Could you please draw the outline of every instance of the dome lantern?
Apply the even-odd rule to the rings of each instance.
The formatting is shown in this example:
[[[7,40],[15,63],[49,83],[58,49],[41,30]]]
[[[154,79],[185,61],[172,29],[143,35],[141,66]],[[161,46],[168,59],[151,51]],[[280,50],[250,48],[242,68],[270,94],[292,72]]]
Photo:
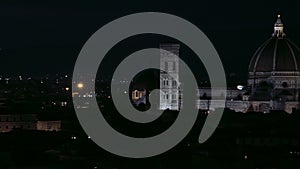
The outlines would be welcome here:
[[[278,14],[277,20],[274,25],[274,34],[273,32],[272,37],[278,38],[282,38],[286,36],[286,35],[283,30],[284,28],[284,26],[281,20],[280,14],[279,16]]]

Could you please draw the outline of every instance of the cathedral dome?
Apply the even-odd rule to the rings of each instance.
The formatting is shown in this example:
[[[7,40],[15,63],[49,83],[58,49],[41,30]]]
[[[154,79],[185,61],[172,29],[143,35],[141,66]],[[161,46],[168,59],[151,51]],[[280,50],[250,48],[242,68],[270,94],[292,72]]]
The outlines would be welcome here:
[[[266,42],[261,45],[255,53],[250,62],[249,68],[249,72],[261,72],[284,71],[299,71],[300,67],[300,50],[293,42],[288,39],[283,31],[283,27],[284,28],[279,15],[278,14],[278,18],[274,26],[274,32],[271,37]]]

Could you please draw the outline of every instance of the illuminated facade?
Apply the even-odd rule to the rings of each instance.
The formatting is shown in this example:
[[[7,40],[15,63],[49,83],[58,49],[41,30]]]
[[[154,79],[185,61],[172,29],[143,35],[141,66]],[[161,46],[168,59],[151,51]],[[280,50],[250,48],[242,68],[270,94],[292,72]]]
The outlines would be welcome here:
[[[36,127],[37,125],[37,130],[48,131],[60,131],[61,129],[61,121],[59,120],[55,121],[37,121]]]
[[[60,131],[61,129],[61,121],[38,121],[37,115],[35,114],[3,114],[1,115],[0,116],[0,132],[9,132],[13,130],[34,130],[53,131]]]
[[[37,115],[35,114],[8,114],[6,115],[0,115],[0,131],[3,132],[7,132],[11,131],[15,129],[30,130],[36,130]]]
[[[160,49],[164,49],[160,51],[160,90],[161,88],[160,97],[160,102],[159,109],[163,110],[167,109],[174,110],[179,110],[181,105],[181,99],[179,79],[179,53],[180,45],[178,44],[160,44]]]
[[[137,90],[133,90],[132,93],[131,98],[132,96],[132,100],[136,105],[140,105],[138,104],[142,103],[146,104],[146,90],[141,90],[143,91]]]

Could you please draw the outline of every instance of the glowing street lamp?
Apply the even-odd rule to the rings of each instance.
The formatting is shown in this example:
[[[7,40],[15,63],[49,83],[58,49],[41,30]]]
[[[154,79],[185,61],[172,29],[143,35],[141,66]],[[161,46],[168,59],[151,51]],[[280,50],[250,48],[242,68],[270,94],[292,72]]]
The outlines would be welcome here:
[[[78,83],[77,86],[77,88],[82,89],[84,87],[83,83]]]

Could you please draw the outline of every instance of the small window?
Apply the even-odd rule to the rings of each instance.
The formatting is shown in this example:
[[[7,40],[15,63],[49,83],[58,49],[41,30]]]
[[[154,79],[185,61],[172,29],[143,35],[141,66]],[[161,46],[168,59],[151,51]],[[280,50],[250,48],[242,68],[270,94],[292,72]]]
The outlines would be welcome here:
[[[288,87],[288,83],[287,82],[283,82],[282,85],[283,88],[287,88]]]
[[[173,80],[172,82],[172,86],[176,86],[177,84],[176,80]]]
[[[138,92],[136,90],[135,95],[135,97],[138,98]]]

